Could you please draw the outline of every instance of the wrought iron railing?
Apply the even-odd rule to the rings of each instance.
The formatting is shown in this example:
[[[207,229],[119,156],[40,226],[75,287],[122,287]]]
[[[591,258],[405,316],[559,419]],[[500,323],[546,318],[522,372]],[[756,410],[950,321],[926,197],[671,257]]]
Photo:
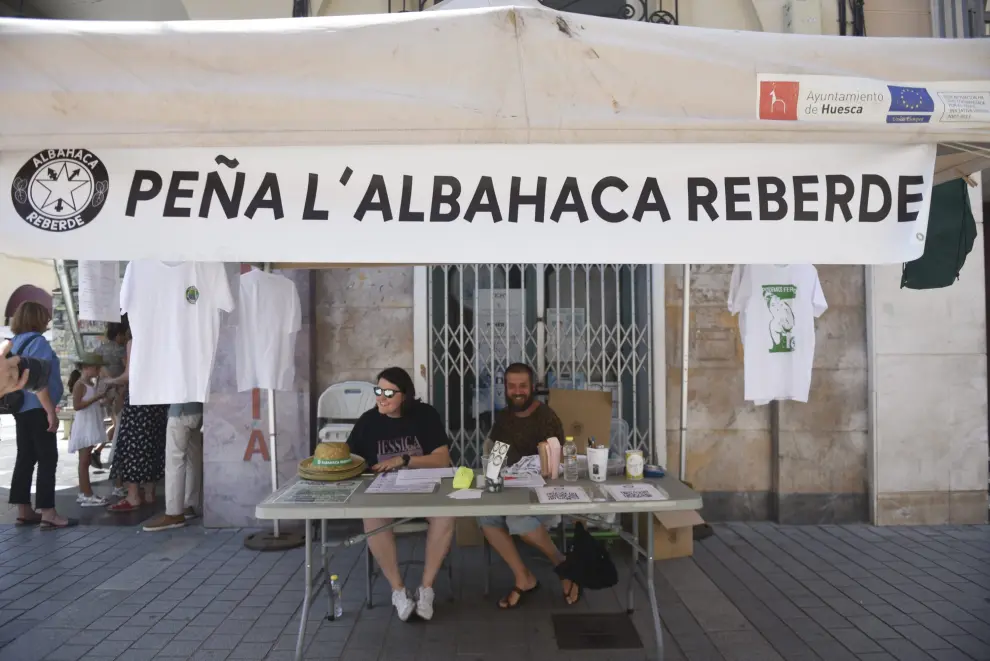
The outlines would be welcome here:
[[[541,4],[557,10],[596,16],[642,21],[652,23],[674,25],[678,24],[679,0],[540,0]],[[438,0],[389,0],[388,9],[389,13],[421,11],[436,4]]]

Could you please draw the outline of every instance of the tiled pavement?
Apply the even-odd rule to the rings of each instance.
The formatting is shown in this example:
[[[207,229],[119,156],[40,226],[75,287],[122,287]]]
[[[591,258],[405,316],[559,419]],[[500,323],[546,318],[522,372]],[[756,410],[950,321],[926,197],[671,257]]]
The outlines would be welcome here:
[[[56,507],[61,514],[77,519],[84,524],[133,526],[159,512],[163,512],[163,484],[159,483],[159,503],[155,506],[145,506],[141,511],[125,513],[111,513],[100,507],[80,507],[75,501],[78,494],[78,455],[68,452],[68,439],[63,438],[62,426],[56,436],[59,454],[56,475]],[[0,501],[6,503],[9,495],[9,486],[16,457],[16,436],[13,416],[0,416]],[[90,468],[90,477],[95,493],[109,498],[113,487],[109,480],[109,471]],[[0,524],[13,524],[17,516],[16,508],[0,507]],[[109,456],[109,449],[101,454],[105,461]],[[35,484],[32,480],[32,494],[35,490]]]
[[[695,545],[695,557],[658,563],[657,582],[670,661],[790,661],[989,661],[990,652],[990,527],[874,528],[863,526],[782,527],[771,524],[715,525],[716,535]],[[196,527],[154,535],[123,527],[88,527],[50,533],[2,526],[0,538],[0,661],[196,659],[292,659],[301,593],[302,550],[258,554],[242,547],[245,531],[206,531]],[[437,615],[432,623],[400,623],[391,615],[383,582],[377,586],[381,607],[364,610],[360,550],[351,548],[337,554],[332,569],[345,577],[343,622],[325,622],[326,598],[321,596],[312,614],[306,658],[363,661],[514,659],[642,659],[648,651],[571,653],[556,650],[550,614],[566,610],[548,566],[538,567],[544,588],[516,612],[497,612],[493,598],[484,599],[480,548],[456,549],[454,602],[443,578],[439,580]],[[619,591],[589,592],[576,608],[588,613],[621,610]],[[650,642],[642,591],[634,619],[645,644]],[[497,566],[492,587],[507,588],[508,574]],[[409,540],[402,555],[418,554],[417,542]],[[621,560],[628,555],[620,545],[615,556]]]

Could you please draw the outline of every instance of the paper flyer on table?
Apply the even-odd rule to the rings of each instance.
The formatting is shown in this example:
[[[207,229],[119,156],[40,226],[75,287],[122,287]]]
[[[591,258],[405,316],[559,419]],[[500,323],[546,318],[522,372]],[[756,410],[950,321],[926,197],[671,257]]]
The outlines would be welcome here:
[[[540,474],[521,474],[519,475],[504,475],[504,488],[535,488],[544,486],[546,483]]]
[[[349,498],[361,483],[361,480],[352,480],[330,483],[300,480],[275,498],[273,502],[278,503],[294,503],[345,504]]]
[[[438,482],[443,479],[454,478],[455,469],[451,467],[445,468],[409,469],[401,470],[396,473],[396,478],[397,484],[409,484],[419,482]]]
[[[436,488],[438,482],[434,481],[419,481],[400,483],[397,480],[397,473],[384,473],[375,478],[367,488],[364,493],[369,494],[425,494],[432,493]]]
[[[667,500],[670,496],[662,489],[652,485],[643,483],[637,484],[625,483],[627,484],[605,485],[605,488],[615,501],[621,502],[640,501],[650,501]]]
[[[588,503],[592,502],[590,497],[584,489],[580,487],[564,486],[547,486],[535,489],[541,504],[580,503]]]

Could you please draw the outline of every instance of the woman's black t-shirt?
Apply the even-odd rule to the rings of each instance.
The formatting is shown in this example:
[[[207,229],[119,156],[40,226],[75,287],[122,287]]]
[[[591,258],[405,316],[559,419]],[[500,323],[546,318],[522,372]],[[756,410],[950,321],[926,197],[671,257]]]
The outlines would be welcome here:
[[[368,410],[360,417],[349,435],[347,443],[352,453],[361,456],[371,465],[377,464],[394,457],[407,454],[412,457],[429,455],[442,446],[449,445],[448,437],[442,420],[437,410],[427,403],[417,402],[408,413],[396,419],[382,414],[375,408]]]

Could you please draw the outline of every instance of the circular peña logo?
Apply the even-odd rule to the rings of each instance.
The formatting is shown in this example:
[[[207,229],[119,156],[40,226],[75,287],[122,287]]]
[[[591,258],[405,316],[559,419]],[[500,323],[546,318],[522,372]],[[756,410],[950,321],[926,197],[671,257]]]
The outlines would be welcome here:
[[[197,287],[193,286],[188,286],[185,291],[185,300],[190,304],[196,304],[199,298],[200,293]]]
[[[106,166],[91,152],[84,149],[47,149],[39,152],[20,168],[14,178],[11,190],[11,196],[14,208],[23,220],[37,229],[52,232],[64,232],[81,228],[88,224],[98,215],[106,200],[109,188],[109,178]]]

